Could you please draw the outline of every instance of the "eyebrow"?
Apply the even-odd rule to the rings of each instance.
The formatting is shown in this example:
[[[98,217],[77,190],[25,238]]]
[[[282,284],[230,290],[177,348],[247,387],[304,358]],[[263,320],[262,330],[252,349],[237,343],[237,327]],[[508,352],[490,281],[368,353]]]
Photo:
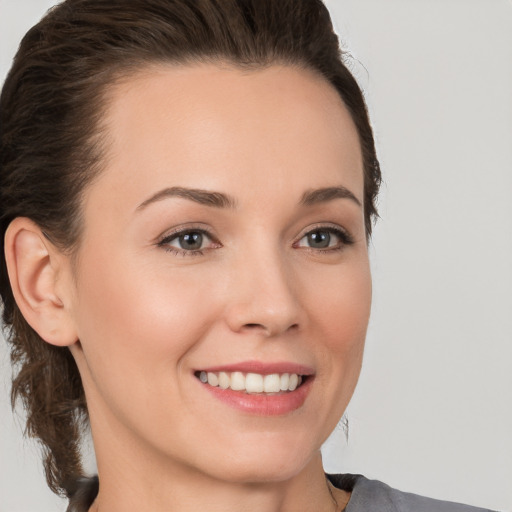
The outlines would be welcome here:
[[[182,187],[169,187],[159,191],[144,201],[137,207],[136,211],[142,210],[151,204],[166,199],[174,197],[182,198],[190,200],[200,204],[216,208],[236,208],[236,200],[230,196],[220,192],[209,191],[201,189],[194,189]],[[328,187],[306,191],[300,200],[300,204],[308,206],[330,201],[336,199],[349,199],[354,202],[359,206],[362,206],[358,198],[348,188],[341,186]]]
[[[161,190],[141,203],[136,210],[139,211],[151,204],[168,198],[176,197],[190,200],[200,204],[216,208],[234,208],[236,204],[234,198],[219,192],[215,192],[199,189],[194,189],[182,187],[171,187]]]
[[[306,191],[303,195],[300,202],[303,205],[309,206],[337,199],[348,199],[354,202],[359,206],[362,207],[361,201],[348,189],[343,186],[336,186],[334,187],[328,187]]]

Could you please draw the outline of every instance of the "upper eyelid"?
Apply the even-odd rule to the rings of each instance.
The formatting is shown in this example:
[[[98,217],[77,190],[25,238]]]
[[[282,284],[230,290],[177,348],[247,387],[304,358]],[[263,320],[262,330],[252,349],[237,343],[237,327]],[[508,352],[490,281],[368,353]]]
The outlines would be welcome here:
[[[165,231],[155,239],[157,243],[161,243],[170,239],[176,238],[184,234],[191,232],[198,232],[204,234],[214,241],[217,240],[214,233],[211,230],[204,226],[196,225],[189,225],[185,226],[182,226]]]
[[[164,241],[174,240],[179,238],[190,233],[199,233],[203,236],[206,236],[210,241],[214,241],[213,236],[208,232],[203,230],[195,229],[186,229],[188,230],[179,231],[175,233],[172,233],[168,235],[163,238]]]
[[[161,249],[163,249],[167,252],[171,252],[176,255],[187,256],[194,256],[203,255],[204,252],[222,247],[222,245],[207,229],[189,227],[175,230],[175,231],[168,232],[157,239],[156,246]],[[209,239],[208,245],[216,244],[216,247],[207,247],[196,249],[191,249],[189,250],[171,245],[171,243],[178,239],[183,234],[198,232],[205,236]]]
[[[347,229],[340,225],[335,223],[327,222],[323,222],[325,223],[319,222],[321,223],[316,223],[308,226],[302,229],[296,239],[300,239],[313,231],[324,230],[336,232],[340,232],[350,237],[350,233]]]
[[[345,228],[338,224],[324,223],[312,227],[310,226],[301,232],[301,233],[295,240],[294,245],[298,243],[309,234],[315,231],[323,231],[321,230],[329,231],[333,233],[340,238],[340,246],[344,246],[353,245],[355,242],[354,236]],[[329,249],[313,249],[324,251]]]
[[[221,243],[220,241],[211,228],[200,223],[197,224],[185,225],[168,230],[164,232],[156,238],[157,245],[163,245],[171,240],[173,240],[181,235],[191,232],[199,232],[207,236],[212,242]],[[293,239],[295,244],[310,233],[319,230],[324,230],[329,231],[343,235],[347,240],[344,241],[345,243],[353,241],[353,237],[349,231],[341,225],[326,221],[328,222],[320,222],[309,225],[301,230]]]

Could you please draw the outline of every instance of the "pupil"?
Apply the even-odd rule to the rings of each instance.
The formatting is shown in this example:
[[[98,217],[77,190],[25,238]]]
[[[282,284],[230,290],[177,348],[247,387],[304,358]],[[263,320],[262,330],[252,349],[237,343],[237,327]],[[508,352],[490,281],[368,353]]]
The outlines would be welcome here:
[[[324,248],[329,247],[330,241],[330,233],[323,231],[316,231],[309,234],[308,237],[308,241],[311,247],[318,248]]]
[[[196,250],[201,248],[203,240],[203,234],[196,232],[188,233],[181,236],[180,235],[179,242],[182,249]]]

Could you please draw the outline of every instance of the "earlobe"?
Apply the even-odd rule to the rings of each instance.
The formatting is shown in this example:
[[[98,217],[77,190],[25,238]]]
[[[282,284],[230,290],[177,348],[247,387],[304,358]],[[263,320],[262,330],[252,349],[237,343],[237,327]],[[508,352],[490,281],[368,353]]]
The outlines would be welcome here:
[[[12,221],[6,232],[5,239],[5,253],[8,273],[15,300],[22,314],[31,327],[48,343],[59,346],[69,346],[77,341],[76,328],[71,314],[70,305],[71,289],[66,283],[70,283],[68,259],[46,238],[41,230],[34,222],[27,218],[19,217]]]

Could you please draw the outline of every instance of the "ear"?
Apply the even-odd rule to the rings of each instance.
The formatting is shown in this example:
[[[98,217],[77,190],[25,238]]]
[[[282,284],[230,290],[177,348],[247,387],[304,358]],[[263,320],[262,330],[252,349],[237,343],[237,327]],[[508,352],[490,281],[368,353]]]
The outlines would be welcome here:
[[[57,346],[68,346],[77,342],[77,334],[71,308],[72,284],[71,268],[69,258],[56,248],[45,236],[39,227],[28,218],[19,217],[12,221],[5,234],[5,255],[9,278],[15,300],[24,318],[43,340]]]

